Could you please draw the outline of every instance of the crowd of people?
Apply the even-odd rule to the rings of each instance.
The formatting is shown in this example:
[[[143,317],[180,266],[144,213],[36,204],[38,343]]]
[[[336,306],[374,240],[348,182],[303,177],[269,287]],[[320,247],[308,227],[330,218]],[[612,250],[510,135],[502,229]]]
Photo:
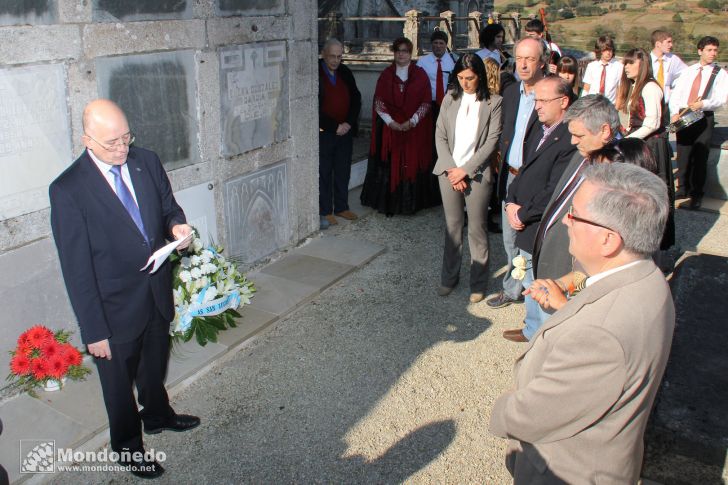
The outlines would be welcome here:
[[[579,62],[553,43],[540,20],[531,20],[510,53],[504,47],[505,32],[501,24],[489,24],[480,32],[481,50],[457,55],[448,49],[448,35],[436,30],[431,37],[432,52],[413,62],[413,44],[403,37],[393,41],[394,62],[381,73],[373,97],[370,154],[360,202],[392,217],[443,203],[445,238],[438,294],[447,298],[459,283],[465,229],[470,253],[469,301],[499,308],[525,301],[524,327],[503,331],[504,339],[530,344],[515,366],[516,386],[497,401],[491,415],[491,432],[510,439],[507,464],[517,483],[637,483],[643,450],[642,435],[667,361],[675,319],[671,295],[664,276],[666,251],[675,243],[674,207],[676,198],[690,198],[686,208],[701,208],[714,110],[728,101],[728,74],[714,64],[720,43],[709,35],[697,42],[698,62],[689,67],[672,52],[671,33],[659,29],[652,33],[650,50],[631,48],[618,59],[614,39],[601,35],[594,44],[594,57],[580,77]],[[498,213],[508,266],[498,292],[486,300],[490,232],[494,232],[492,216]],[[340,128],[350,123],[340,102],[331,102],[334,90],[321,91],[321,119],[337,121],[321,125],[321,157],[336,137],[351,136]],[[677,174],[674,178],[668,129],[677,131]],[[321,221],[335,223],[329,200],[321,202]],[[323,67],[332,48],[341,53],[339,41],[328,41],[322,56]],[[322,187],[321,195],[331,199],[330,188]],[[322,173],[322,186],[331,178]],[[322,171],[332,165],[321,161]]]

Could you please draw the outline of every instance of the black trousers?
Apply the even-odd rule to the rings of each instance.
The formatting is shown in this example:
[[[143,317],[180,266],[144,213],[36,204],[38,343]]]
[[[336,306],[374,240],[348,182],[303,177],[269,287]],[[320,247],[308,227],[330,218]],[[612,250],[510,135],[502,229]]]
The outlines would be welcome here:
[[[324,132],[319,132],[320,153],[319,160],[319,201],[320,215],[327,215],[348,210],[348,190],[352,160],[353,138],[351,131],[345,135],[339,136],[334,133]]]
[[[714,123],[714,116],[712,112],[705,112],[705,117],[696,123],[676,133],[677,145],[677,163],[678,171],[677,175],[679,188],[692,198],[702,198],[707,174],[707,166]]]
[[[169,357],[169,322],[166,322],[155,307],[150,294],[150,319],[143,333],[134,340],[120,343],[110,342],[111,360],[95,358],[109,420],[111,449],[118,452],[127,449],[133,451],[143,451],[142,430],[142,420],[148,427],[158,427],[164,425],[174,414],[164,385]],[[137,390],[139,403],[144,409],[139,411],[133,392],[134,384]]]

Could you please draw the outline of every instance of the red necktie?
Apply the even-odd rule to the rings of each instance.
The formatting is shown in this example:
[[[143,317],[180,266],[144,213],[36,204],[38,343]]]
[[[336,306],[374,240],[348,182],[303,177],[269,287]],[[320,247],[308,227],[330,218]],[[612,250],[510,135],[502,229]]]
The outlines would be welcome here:
[[[700,67],[691,87],[690,93],[688,99],[688,104],[692,104],[693,102],[697,101],[701,83],[702,79],[702,67]]]
[[[606,68],[606,64],[602,64],[602,71],[600,79],[599,94],[605,95]]]
[[[443,78],[443,72],[441,63],[441,59],[437,59],[438,67],[437,66],[436,93],[436,102],[439,106],[443,99],[445,94]]]

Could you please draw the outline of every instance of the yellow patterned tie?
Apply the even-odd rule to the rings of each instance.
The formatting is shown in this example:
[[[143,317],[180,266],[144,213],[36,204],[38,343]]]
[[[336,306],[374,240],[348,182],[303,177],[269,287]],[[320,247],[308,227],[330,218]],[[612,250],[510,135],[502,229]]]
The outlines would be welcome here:
[[[658,59],[659,66],[656,80],[664,90],[664,72],[663,59]]]

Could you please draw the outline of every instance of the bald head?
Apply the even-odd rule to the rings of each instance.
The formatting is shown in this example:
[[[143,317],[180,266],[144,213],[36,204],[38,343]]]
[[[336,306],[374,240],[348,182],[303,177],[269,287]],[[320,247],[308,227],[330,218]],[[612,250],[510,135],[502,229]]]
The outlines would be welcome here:
[[[82,121],[84,134],[83,139],[84,145],[98,158],[105,163],[113,165],[121,165],[125,163],[128,152],[128,146],[123,142],[124,138],[129,139],[130,133],[128,122],[124,113],[116,103],[107,99],[96,99],[88,104],[84,110]]]

